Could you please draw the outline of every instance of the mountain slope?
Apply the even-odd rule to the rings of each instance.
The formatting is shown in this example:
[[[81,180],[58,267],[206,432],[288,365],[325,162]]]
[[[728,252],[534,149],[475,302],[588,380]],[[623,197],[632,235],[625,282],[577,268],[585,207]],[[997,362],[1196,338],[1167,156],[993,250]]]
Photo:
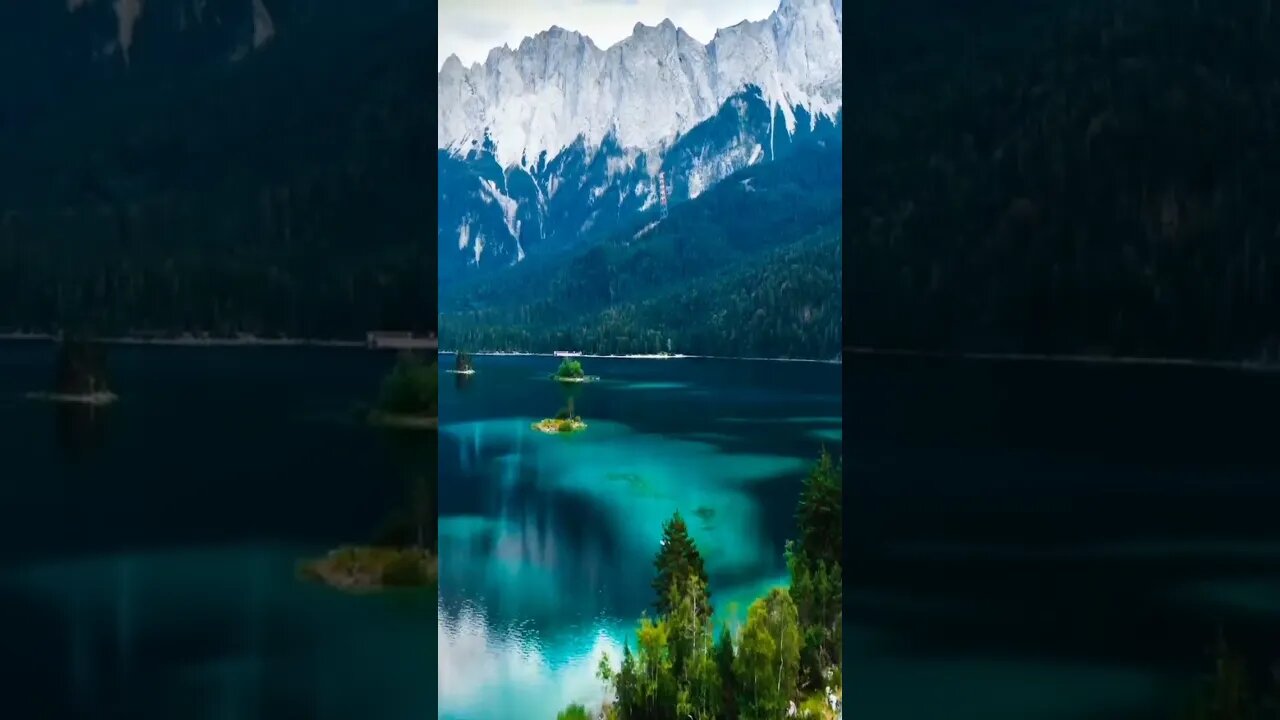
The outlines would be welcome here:
[[[840,261],[842,157],[838,125],[830,135],[797,145],[785,159],[743,169],[695,199],[672,209],[666,220],[654,211],[606,239],[543,264],[520,265],[472,282],[442,297],[441,338],[445,346],[475,350],[551,351],[568,347],[603,353],[658,352],[670,339],[674,351],[694,354],[832,357],[838,352],[840,340]]]
[[[454,57],[446,62],[438,78],[438,138],[441,198],[438,223],[442,286],[466,282],[469,276],[580,247],[629,225],[637,216],[663,206],[663,191],[670,206],[695,197],[731,173],[755,163],[784,156],[792,143],[829,132],[838,119],[841,100],[841,3],[830,0],[785,0],[769,18],[722,29],[705,47],[668,22],[652,28],[638,25],[630,37],[604,51],[583,36],[557,27],[527,39],[516,49],[496,48],[485,62],[465,69]]]

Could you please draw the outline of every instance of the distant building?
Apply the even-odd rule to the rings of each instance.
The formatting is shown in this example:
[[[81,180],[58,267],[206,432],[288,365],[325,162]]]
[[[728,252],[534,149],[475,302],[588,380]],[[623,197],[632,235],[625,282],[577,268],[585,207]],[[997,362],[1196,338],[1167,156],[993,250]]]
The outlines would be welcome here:
[[[367,348],[372,349],[422,350],[438,351],[438,341],[436,335],[416,336],[411,332],[372,331],[367,333]]]

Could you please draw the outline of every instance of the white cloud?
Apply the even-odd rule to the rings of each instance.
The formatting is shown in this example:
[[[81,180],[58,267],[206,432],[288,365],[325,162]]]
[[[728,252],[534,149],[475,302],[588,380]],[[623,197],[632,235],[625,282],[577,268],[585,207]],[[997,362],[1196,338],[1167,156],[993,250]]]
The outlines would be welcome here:
[[[636,22],[654,26],[667,18],[703,44],[710,41],[716,30],[746,20],[761,20],[777,8],[778,0],[588,0],[441,0],[438,4],[439,66],[451,54],[457,54],[466,65],[483,61],[490,49],[506,44],[516,47],[522,39],[555,25],[587,35],[601,48],[606,48],[630,35]]]

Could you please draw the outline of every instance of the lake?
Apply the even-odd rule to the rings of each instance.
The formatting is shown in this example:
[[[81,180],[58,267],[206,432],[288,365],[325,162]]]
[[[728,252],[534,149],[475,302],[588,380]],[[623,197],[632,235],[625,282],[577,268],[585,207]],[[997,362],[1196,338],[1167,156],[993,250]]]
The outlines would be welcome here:
[[[394,355],[353,349],[109,346],[108,363],[119,402],[96,410],[29,400],[26,393],[51,389],[56,348],[46,343],[2,342],[0,348],[0,611],[7,622],[0,658],[6,678],[5,718],[185,719],[341,719],[398,720],[434,717],[436,664],[430,624],[434,592],[354,597],[295,579],[295,563],[343,543],[366,542],[406,496],[404,440],[368,428],[356,410],[373,399]]]
[[[839,364],[699,359],[658,360],[582,358],[585,371],[601,381],[567,388],[549,379],[560,360],[543,356],[483,356],[474,358],[475,376],[442,374],[440,396],[440,596],[438,612],[440,717],[451,720],[549,719],[570,702],[597,703],[604,697],[594,673],[602,653],[619,661],[622,643],[655,599],[650,585],[663,522],[679,509],[704,557],[715,606],[722,618],[742,617],[750,601],[787,577],[782,547],[794,531],[794,512],[802,482],[824,446],[838,453],[842,442]],[[529,426],[566,406],[569,392],[588,429],[570,436],[543,435]],[[453,356],[444,355],[441,367],[452,368]]]
[[[1280,653],[1280,446],[1280,374],[1196,368],[853,357],[844,366],[849,439],[846,492],[848,516],[846,594],[845,702],[851,716],[889,720],[945,717],[951,720],[1138,720],[1174,717],[1198,673],[1208,671],[1217,628],[1265,674]]]

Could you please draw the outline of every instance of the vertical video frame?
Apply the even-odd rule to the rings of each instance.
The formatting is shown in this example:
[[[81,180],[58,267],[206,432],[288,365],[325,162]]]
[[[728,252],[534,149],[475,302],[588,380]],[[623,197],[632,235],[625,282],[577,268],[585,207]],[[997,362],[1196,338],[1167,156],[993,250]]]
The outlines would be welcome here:
[[[438,3],[438,237],[440,358],[438,682],[439,717],[447,720],[840,717],[842,712],[842,110],[842,2],[829,0],[766,0],[726,3],[528,2],[518,4],[443,0]]]

